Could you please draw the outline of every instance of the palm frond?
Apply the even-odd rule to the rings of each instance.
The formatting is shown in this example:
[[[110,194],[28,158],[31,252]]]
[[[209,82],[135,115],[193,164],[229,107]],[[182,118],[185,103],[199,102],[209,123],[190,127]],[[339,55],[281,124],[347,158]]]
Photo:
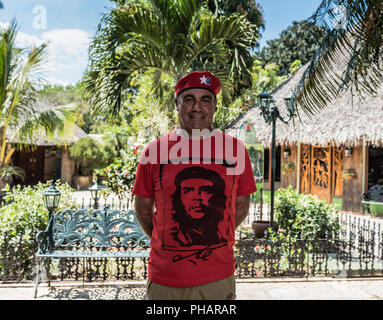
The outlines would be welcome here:
[[[16,61],[14,61],[17,56],[17,52],[14,47],[14,43],[16,38],[17,30],[17,24],[15,20],[12,20],[10,24],[7,28],[0,31],[0,103],[2,106],[7,96],[7,85],[9,81],[14,69],[17,64]]]
[[[70,135],[71,129],[73,128],[74,122],[77,118],[76,106],[73,104],[60,106],[43,110],[39,110],[38,108],[23,108],[23,122],[20,121],[12,126],[13,135],[10,140],[13,141],[23,141],[32,144],[39,135],[49,140]]]
[[[238,16],[218,17],[206,12],[202,12],[205,0],[150,0],[148,6],[134,3],[113,10],[103,18],[96,36],[91,46],[89,66],[83,81],[83,87],[88,93],[92,107],[95,113],[113,117],[120,111],[123,92],[128,86],[127,81],[133,73],[152,70],[154,78],[153,92],[165,103],[170,100],[168,94],[165,95],[161,84],[162,75],[167,75],[174,79],[174,83],[180,78],[201,65],[201,60],[219,65],[219,70],[226,67],[221,65],[228,59],[225,55],[234,56],[233,63],[230,67],[229,72],[248,73],[243,56],[250,56],[250,47],[255,38],[256,28],[245,19]],[[226,89],[225,97],[230,98],[231,94]],[[232,80],[229,75],[224,78]]]
[[[348,89],[354,91],[363,98],[366,94],[373,95],[383,80],[383,63],[382,59],[383,39],[383,5],[382,1],[366,0],[324,0],[310,19],[325,28],[327,35],[315,55],[294,91],[297,103],[307,115],[311,116],[325,107],[342,92]]]
[[[184,70],[188,70],[193,61],[199,57],[204,51],[209,50],[209,48],[219,42],[227,41],[230,45],[231,50],[234,52],[234,57],[232,69],[236,67],[239,72],[249,72],[245,67],[244,69],[245,64],[243,58],[244,53],[248,54],[252,43],[254,41],[255,35],[251,30],[251,24],[245,19],[241,19],[235,16],[222,17],[212,16],[206,16],[202,21],[201,28],[191,36],[192,44],[188,49],[191,55],[188,63],[184,68]]]

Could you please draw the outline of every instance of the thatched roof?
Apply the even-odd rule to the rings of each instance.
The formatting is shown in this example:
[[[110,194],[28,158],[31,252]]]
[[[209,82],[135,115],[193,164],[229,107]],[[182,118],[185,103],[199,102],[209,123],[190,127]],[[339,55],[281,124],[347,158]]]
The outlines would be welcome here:
[[[362,99],[350,90],[346,91],[333,101],[324,109],[310,118],[300,110],[301,123],[297,117],[287,125],[278,120],[276,130],[276,140],[277,144],[293,145],[301,142],[316,145],[345,145],[352,146],[361,145],[363,140],[377,146],[383,146],[383,84],[378,90],[376,96],[366,96]],[[236,130],[245,122],[252,123],[257,133],[260,143],[267,147],[271,144],[271,125],[266,125],[264,120],[260,113],[259,107],[253,106],[246,114],[242,115],[227,128],[231,134],[236,135]],[[307,66],[305,66],[284,83],[273,91],[272,95],[278,107],[281,114],[285,114],[284,98],[290,95],[290,94],[302,76]]]
[[[82,138],[88,137],[87,133],[79,127],[73,123],[65,123],[66,130],[63,136],[56,135],[52,137],[48,137],[43,130],[38,130],[34,131],[34,136],[29,139],[26,138],[22,139],[16,136],[15,138],[15,133],[17,128],[8,127],[6,134],[8,143],[42,146],[65,146],[72,145]],[[40,110],[45,110],[56,107],[47,104],[41,101],[37,107]]]
[[[34,138],[31,141],[8,138],[7,141],[11,143],[18,144],[24,144],[40,146],[68,146],[72,145],[78,141],[79,139],[89,137],[79,126],[74,125],[66,131],[64,136],[60,137],[56,136],[51,139],[45,136],[44,132],[37,132]],[[7,137],[11,137],[12,133],[7,131]]]

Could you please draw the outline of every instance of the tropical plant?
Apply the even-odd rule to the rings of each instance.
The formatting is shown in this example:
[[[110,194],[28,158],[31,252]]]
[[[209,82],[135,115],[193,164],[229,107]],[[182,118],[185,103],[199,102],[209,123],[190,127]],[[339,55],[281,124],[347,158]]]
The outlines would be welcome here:
[[[232,86],[229,75],[238,72],[248,72],[244,63],[246,56],[250,56],[250,49],[258,37],[257,28],[241,15],[214,15],[207,9],[205,0],[152,0],[135,2],[127,1],[125,5],[119,0],[120,6],[112,10],[103,17],[90,50],[90,61],[83,85],[88,98],[94,108],[95,112],[113,117],[117,115],[121,108],[122,96],[129,84],[130,77],[136,72],[141,72],[148,69],[153,70],[152,92],[161,99],[163,108],[169,108],[174,109],[172,90],[164,89],[164,78],[168,77],[172,80],[171,89],[175,82],[190,71],[202,68],[212,72],[218,76],[222,83],[222,93],[225,101],[230,101]],[[229,66],[226,61],[233,61]]]
[[[43,191],[49,187],[51,181],[44,183],[39,183],[33,186],[22,187],[19,185],[12,188],[8,185],[4,188],[5,191],[4,202],[0,209],[0,229],[2,232],[0,239],[0,244],[4,239],[4,234],[7,234],[8,242],[22,234],[24,241],[33,241],[37,232],[45,229],[48,222],[48,211],[43,202]],[[72,197],[71,192],[74,190],[67,184],[62,184],[58,179],[54,185],[61,193],[58,210],[72,208],[76,208],[76,202]]]
[[[170,105],[165,108],[161,107],[160,101],[153,94],[152,87],[153,71],[149,71],[133,76],[129,84],[132,88],[137,88],[130,91],[126,96],[119,116],[123,119],[119,125],[126,127],[131,136],[137,137],[138,140],[147,140],[164,135],[175,127],[177,122],[176,108],[174,106],[174,101],[169,101]],[[161,78],[163,82],[162,86],[167,88],[168,93],[173,91],[173,84],[171,79],[168,75]]]
[[[72,104],[75,106],[77,113],[76,125],[83,129],[86,133],[90,133],[90,126],[94,124],[97,125],[97,119],[91,118],[89,116],[90,110],[89,106],[83,98],[81,94],[80,88],[80,84],[78,83],[74,85],[65,85],[67,86],[59,85],[45,84],[42,88],[38,90],[37,99],[39,99],[42,103],[53,106],[67,105]]]
[[[290,186],[286,188],[279,189],[275,199],[275,215],[280,228],[291,234],[291,236],[296,237],[310,238],[312,239],[330,237],[335,233],[341,229],[333,208],[327,204],[325,200],[319,200],[316,196],[309,194],[298,194],[296,190]]]
[[[103,169],[94,171],[95,173],[101,177],[106,177],[105,184],[108,189],[119,197],[120,200],[127,197],[130,193],[133,187],[135,179],[137,167],[139,160],[141,152],[142,145],[138,145],[133,147],[120,158],[115,159],[115,161],[107,167]]]
[[[294,162],[289,161],[284,163],[283,162],[282,169],[282,173],[285,174],[286,174],[293,171],[295,169],[295,165]]]
[[[41,73],[41,68],[44,61],[44,52],[47,44],[43,44],[39,47],[35,47],[29,50],[25,49],[20,49],[15,46],[15,41],[17,34],[17,26],[14,19],[7,28],[0,30],[0,77],[3,81],[0,81],[0,167],[7,166],[17,146],[7,142],[17,141],[32,145],[36,136],[43,136],[49,139],[56,135],[62,135],[66,132],[68,127],[75,118],[75,114],[73,106],[56,107],[48,109],[40,105],[36,98],[37,90]],[[23,145],[19,144],[18,147],[22,148]]]
[[[263,64],[261,60],[255,59],[251,73],[252,79],[252,87],[244,92],[242,96],[243,102],[248,108],[253,107],[258,102],[257,97],[262,91],[272,92],[277,86],[281,84],[288,79],[288,75],[278,76],[279,66],[275,63],[270,63],[263,67],[262,64]],[[299,64],[299,60],[293,62],[291,67],[294,71]]]
[[[0,168],[0,181],[1,181],[6,184],[13,185],[16,179],[18,179],[22,181],[24,181],[25,177],[25,172],[23,169],[16,166],[11,165],[7,165]]]
[[[259,53],[259,58],[262,62],[263,66],[273,63],[277,64],[279,67],[278,74],[279,76],[291,74],[290,69],[291,64],[296,60],[300,60],[302,64],[305,64],[311,60],[319,46],[325,35],[325,34],[322,28],[317,26],[311,21],[303,20],[301,21],[295,21],[280,33],[278,38],[267,41],[266,44]]]
[[[103,168],[114,160],[110,157],[110,153],[101,145],[99,145],[96,141],[89,137],[84,137],[86,138],[79,139],[74,145],[69,148],[69,151],[71,158],[79,162],[80,166],[80,174],[88,176],[92,173],[93,169]]]
[[[383,61],[382,55],[383,43],[383,2],[375,0],[323,0],[313,15],[309,20],[324,28],[326,34],[310,64],[295,89],[296,102],[308,115],[312,115],[325,107],[344,90],[349,89],[354,91],[362,97],[368,94],[375,94],[383,79],[382,65]]]

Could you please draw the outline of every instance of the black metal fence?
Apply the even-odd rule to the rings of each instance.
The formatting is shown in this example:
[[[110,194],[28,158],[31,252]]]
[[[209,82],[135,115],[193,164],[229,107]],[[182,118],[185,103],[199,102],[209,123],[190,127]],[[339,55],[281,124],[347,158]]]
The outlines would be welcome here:
[[[313,277],[324,276],[347,277],[383,277],[383,232],[382,223],[363,217],[359,217],[338,212],[339,221],[342,228],[340,232],[329,235],[324,239],[291,238],[288,233],[279,232],[261,239],[255,237],[252,233],[248,234],[241,233],[235,247],[236,253],[237,268],[236,273],[238,278],[271,277]]]
[[[361,216],[356,216],[339,212],[338,216],[342,229],[336,234],[329,235],[324,239],[294,239],[286,233],[281,232],[263,239],[256,238],[251,231],[243,232],[237,232],[237,238],[235,248],[235,255],[237,263],[236,270],[236,278],[275,277],[319,277],[323,276],[346,277],[383,277],[383,221],[374,220]],[[57,261],[53,260],[48,267],[51,280],[77,280],[88,281],[120,279],[145,279],[147,275],[147,260],[130,258],[116,259],[88,259],[70,258]],[[10,282],[32,281],[36,272],[35,265],[35,254],[37,250],[37,244],[34,237],[14,236],[0,234],[0,282]],[[117,203],[113,208],[122,209],[131,208],[131,202],[127,202],[125,207],[122,203]]]

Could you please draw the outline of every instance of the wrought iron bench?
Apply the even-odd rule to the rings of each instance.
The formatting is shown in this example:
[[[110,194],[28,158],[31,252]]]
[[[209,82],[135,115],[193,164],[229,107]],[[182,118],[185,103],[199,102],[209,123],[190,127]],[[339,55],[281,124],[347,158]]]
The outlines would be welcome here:
[[[375,206],[383,212],[383,185],[374,185],[369,189],[367,194],[365,193],[362,194],[362,202],[361,200],[362,207],[362,211],[364,214],[367,210],[368,213],[373,213],[374,206]]]
[[[38,244],[38,251],[36,255],[37,263],[35,281],[35,296],[36,298],[38,285],[41,279],[42,270],[48,269],[47,276],[48,284],[50,287],[49,266],[51,259],[72,258],[149,258],[149,239],[143,232],[139,225],[133,210],[126,211],[112,210],[107,206],[103,209],[81,209],[76,211],[70,210],[63,210],[53,215],[50,220],[47,229],[38,233],[36,236]]]

